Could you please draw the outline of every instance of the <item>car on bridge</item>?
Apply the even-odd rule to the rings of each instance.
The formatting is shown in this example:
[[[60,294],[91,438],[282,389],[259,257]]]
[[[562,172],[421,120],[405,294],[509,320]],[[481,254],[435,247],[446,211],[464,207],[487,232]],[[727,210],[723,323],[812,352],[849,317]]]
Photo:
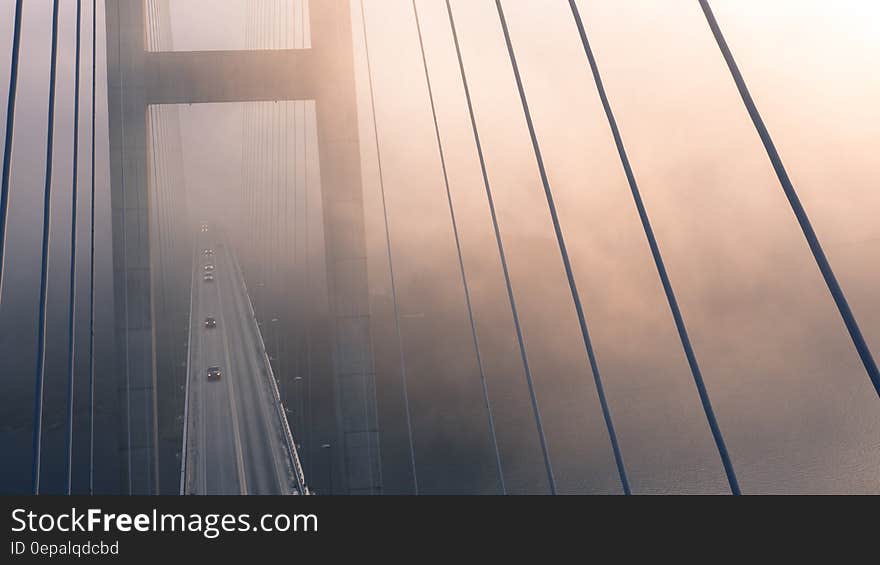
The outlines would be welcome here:
[[[222,376],[222,371],[220,367],[216,366],[212,366],[207,369],[207,381],[217,381],[221,380]]]
[[[206,318],[204,322],[204,327],[207,329],[212,329],[217,327],[217,322],[216,318],[212,317],[206,317]]]
[[[204,282],[214,282],[214,275],[211,273],[206,273],[203,278]]]

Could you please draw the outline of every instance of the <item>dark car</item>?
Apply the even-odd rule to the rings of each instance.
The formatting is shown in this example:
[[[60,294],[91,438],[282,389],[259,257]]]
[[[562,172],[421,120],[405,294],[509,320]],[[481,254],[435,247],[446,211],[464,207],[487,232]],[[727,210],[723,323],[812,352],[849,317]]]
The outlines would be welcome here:
[[[220,367],[215,366],[207,368],[207,381],[217,381],[221,380],[222,376],[222,371]]]
[[[206,282],[214,282],[214,275],[210,273],[204,275],[203,280]]]
[[[213,317],[207,317],[204,322],[204,327],[208,329],[212,329],[217,327],[217,320]]]

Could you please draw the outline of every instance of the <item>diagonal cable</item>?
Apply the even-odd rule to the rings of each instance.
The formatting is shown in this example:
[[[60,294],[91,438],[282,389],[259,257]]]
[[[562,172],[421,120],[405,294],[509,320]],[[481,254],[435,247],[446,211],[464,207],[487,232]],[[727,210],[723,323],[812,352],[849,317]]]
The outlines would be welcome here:
[[[530,135],[555,234],[579,323],[582,336],[613,452],[621,484],[625,494],[630,494],[630,489],[609,406],[605,394],[596,358],[590,337],[584,311],[564,237],[557,209],[551,189],[526,95],[501,0],[494,0],[499,17],[524,114]]]
[[[471,125],[479,161],[498,250],[516,335],[538,436],[550,492],[556,494],[556,483],[542,418],[527,353],[523,334],[504,247],[490,182],[470,91],[469,84],[465,70],[460,44],[450,1],[446,0],[446,6],[455,47]]]
[[[489,432],[494,454],[500,490],[502,494],[507,494],[502,464],[483,361],[477,333],[469,285],[467,279],[463,257],[461,240],[451,192],[444,148],[442,142],[432,84],[427,62],[421,24],[416,0],[412,0],[413,8],[418,35],[421,56],[424,69],[440,161],[450,215],[467,310],[473,343],[488,423]]]
[[[876,392],[880,397],[880,372],[842,289],[825,254],[817,235],[794,187],[767,128],[760,114],[716,19],[707,0],[698,0],[743,101],[766,151],[783,190],[789,202],[822,275]]]
[[[377,122],[374,91],[364,2],[360,0],[368,78],[369,78],[370,96],[373,131],[376,147],[380,189],[383,209],[385,236],[389,264],[391,291],[394,309],[395,327],[400,357],[402,383],[411,469],[413,478],[414,494],[419,495],[419,488],[414,447],[412,422],[407,379],[407,372],[401,330],[400,310],[393,261],[393,256],[387,203]]]
[[[569,0],[570,7],[592,72],[598,93],[602,103],[637,210],[680,338],[714,440],[720,455],[731,491],[735,494],[740,494],[740,490],[735,472],[711,403],[693,347],[679,306],[655,235],[624,145],[623,140],[599,71],[598,65],[588,39],[581,15],[575,0]]]

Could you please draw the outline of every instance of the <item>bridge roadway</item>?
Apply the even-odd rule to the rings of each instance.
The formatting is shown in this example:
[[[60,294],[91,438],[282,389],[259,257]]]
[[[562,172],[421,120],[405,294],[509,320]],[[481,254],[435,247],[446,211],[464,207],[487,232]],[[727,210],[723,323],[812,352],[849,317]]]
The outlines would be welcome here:
[[[279,409],[280,403],[269,363],[239,266],[230,249],[212,232],[201,232],[194,256],[192,301],[183,463],[181,469],[181,493],[186,494],[223,495],[242,494],[300,494],[301,472],[283,408]],[[207,368],[221,367],[222,377],[217,381],[208,381]],[[214,281],[204,281],[207,264],[214,264]],[[216,320],[216,328],[205,327],[209,316]],[[213,255],[205,255],[204,249],[213,249]]]

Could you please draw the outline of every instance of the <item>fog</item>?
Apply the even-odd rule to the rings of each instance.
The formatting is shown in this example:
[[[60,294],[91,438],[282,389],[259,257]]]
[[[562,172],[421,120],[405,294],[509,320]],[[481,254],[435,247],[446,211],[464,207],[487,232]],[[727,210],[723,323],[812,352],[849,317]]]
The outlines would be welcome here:
[[[696,1],[689,0],[581,0],[582,15],[744,493],[880,493],[880,406]],[[496,493],[497,478],[411,0],[364,0],[375,112],[375,132],[360,3],[352,2],[361,151],[382,468],[386,492],[410,492],[409,458],[389,265],[390,240],[420,486],[425,493]],[[567,2],[503,1],[630,482],[635,493],[725,493],[727,485]],[[880,108],[880,77],[874,68],[880,55],[880,8],[869,0],[713,0],[712,6],[873,352],[880,352],[880,311],[876,289],[880,273]],[[621,488],[493,1],[452,3],[526,345],[561,493],[619,493]],[[469,289],[508,488],[511,493],[545,493],[546,479],[444,1],[417,0]],[[0,443],[17,461],[0,474],[1,491],[28,488],[41,212],[45,147],[49,0],[27,0],[4,285],[0,310]],[[320,192],[320,172],[334,166],[317,156],[311,102],[265,103],[261,121],[249,121],[245,103],[177,106],[188,213],[192,222],[218,217],[237,238],[249,227],[238,200],[242,183],[253,182],[245,150],[250,136],[277,126],[278,107],[292,109],[302,120],[287,120],[287,156],[294,138],[313,149],[285,162],[295,176],[292,194]],[[50,360],[46,385],[47,443],[63,450],[70,172],[72,113],[74,2],[64,2],[56,134],[50,301]],[[170,23],[175,50],[250,48],[245,1],[173,0]],[[101,377],[112,381],[111,255],[104,74],[99,76],[99,236],[99,328]],[[309,47],[308,29],[299,23],[308,5],[289,4],[295,33],[281,33],[265,47]],[[0,5],[0,77],[8,76],[12,0]],[[300,271],[289,241],[276,248],[272,259]],[[277,181],[263,181],[266,199],[280,194]],[[376,149],[380,152],[384,186],[380,186]],[[295,278],[282,280],[296,297]],[[0,100],[6,100],[7,80],[1,80]]]

